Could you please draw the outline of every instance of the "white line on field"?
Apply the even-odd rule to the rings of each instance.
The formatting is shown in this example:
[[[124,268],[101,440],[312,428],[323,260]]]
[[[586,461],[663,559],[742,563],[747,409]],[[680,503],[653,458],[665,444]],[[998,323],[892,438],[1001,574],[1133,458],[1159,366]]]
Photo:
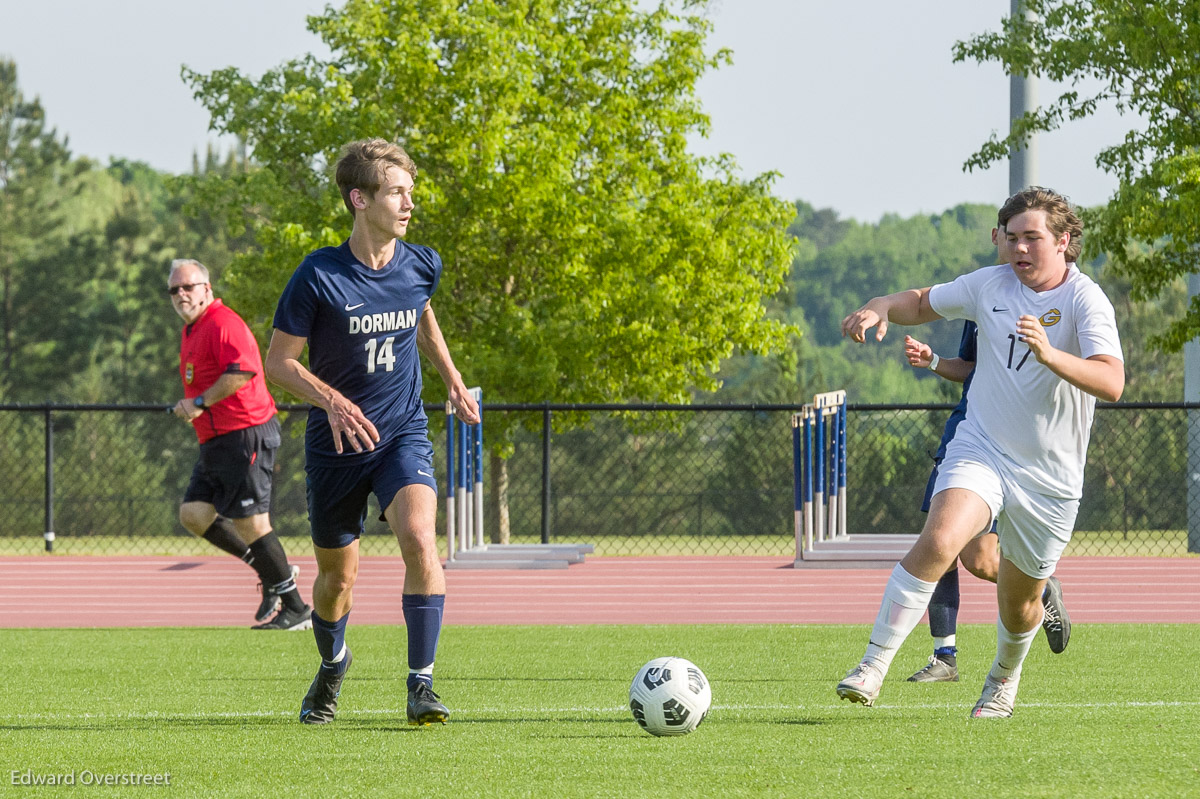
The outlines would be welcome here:
[[[265,711],[213,712],[200,714],[153,711],[142,713],[37,713],[0,716],[0,727],[7,721],[134,720],[185,720],[292,717],[297,714],[291,710]],[[623,714],[629,712],[626,705],[612,706],[530,707],[492,707],[454,708],[452,712],[460,718],[474,714],[577,714],[582,713]],[[1018,708],[1057,708],[1092,709],[1109,708],[1128,709],[1194,707],[1200,706],[1200,701],[1126,701],[1122,702],[1079,703],[1061,702],[1018,702]],[[826,705],[752,704],[729,705],[715,704],[712,709],[714,714],[723,711],[804,711],[827,710],[845,705],[831,704]],[[878,704],[875,708],[891,710],[951,710],[967,706],[959,703],[924,703],[898,705]],[[404,716],[404,708],[349,709],[344,707],[337,716]]]

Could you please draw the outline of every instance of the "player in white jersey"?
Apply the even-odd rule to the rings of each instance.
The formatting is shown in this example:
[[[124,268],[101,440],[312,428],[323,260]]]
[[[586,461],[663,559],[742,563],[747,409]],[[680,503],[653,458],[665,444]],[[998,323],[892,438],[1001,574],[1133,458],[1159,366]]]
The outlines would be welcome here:
[[[1065,260],[1066,249],[1083,228],[1067,200],[1055,192],[1033,187],[1010,198],[1000,212],[1012,259],[1010,264],[981,269],[945,284],[878,297],[842,320],[842,334],[860,343],[874,326],[881,341],[889,324],[916,325],[942,318],[966,318],[978,323],[977,361],[967,414],[946,452],[926,523],[916,543],[891,573],[864,658],[836,687],[840,697],[873,705],[895,653],[923,615],[937,581],[972,537],[996,521],[1001,555],[997,584],[999,612],[997,653],[972,717],[1011,717],[1023,663],[1043,616],[1042,591],[1070,537],[1081,496],[1084,464],[1096,398],[1116,402],[1124,388],[1124,366],[1112,306],[1097,285]]]
[[[905,335],[905,355],[911,366],[928,369],[946,379],[963,384],[961,399],[947,420],[924,496],[921,511],[928,513],[936,486],[940,466],[960,423],[967,415],[969,388],[973,380],[976,357],[977,324],[968,320],[964,324],[958,355],[953,358],[939,358],[930,347],[909,335]],[[959,680],[956,639],[957,617],[960,605],[958,566],[956,562],[938,581],[927,609],[930,632],[934,643],[933,653],[924,667],[907,679],[914,682],[955,682]],[[1071,630],[1070,617],[1064,602],[1062,586],[1053,575],[1048,580],[1042,599],[1045,611],[1042,626],[1052,653],[1063,653],[1069,641]],[[995,584],[1000,560],[996,527],[994,523],[990,529],[979,534],[967,544],[958,559],[971,574]],[[998,222],[991,232],[991,242],[997,249],[997,263],[1006,264],[1011,262],[1005,228]],[[1064,255],[1069,264],[1077,262],[1081,250],[1080,231],[1075,231]]]

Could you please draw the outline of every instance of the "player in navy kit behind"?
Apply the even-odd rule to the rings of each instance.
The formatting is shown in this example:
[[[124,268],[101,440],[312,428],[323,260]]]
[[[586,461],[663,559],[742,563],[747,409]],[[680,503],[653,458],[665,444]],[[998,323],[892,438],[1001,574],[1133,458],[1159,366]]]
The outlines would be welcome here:
[[[444,382],[456,413],[469,424],[479,421],[478,408],[454,366],[430,303],[442,273],[441,259],[434,250],[402,241],[411,217],[416,166],[402,148],[379,138],[348,143],[336,168],[336,180],[354,225],[349,239],[339,246],[322,248],[307,256],[292,276],[279,301],[265,366],[269,379],[313,404],[306,430],[306,468],[309,515],[318,571],[313,590],[313,629],[322,664],[301,705],[300,721],[316,725],[333,721],[343,678],[352,660],[345,633],[359,561],[359,541],[367,511],[368,494],[374,493],[404,556],[403,612],[408,635],[407,719],[413,726],[447,721],[450,713],[432,690],[432,674],[445,600],[445,579],[435,543],[436,489],[427,421],[421,401],[422,380],[418,351],[431,360]],[[308,368],[299,361],[306,343],[310,351]]]

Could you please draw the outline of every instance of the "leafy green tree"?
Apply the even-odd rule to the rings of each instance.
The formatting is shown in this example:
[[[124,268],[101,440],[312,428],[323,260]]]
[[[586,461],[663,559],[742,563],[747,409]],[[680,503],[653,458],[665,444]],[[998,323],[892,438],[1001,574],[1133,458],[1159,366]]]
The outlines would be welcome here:
[[[247,141],[257,168],[226,182],[200,184],[203,200],[222,202],[234,224],[249,224],[261,249],[235,259],[227,281],[246,310],[266,316],[291,272],[308,251],[345,239],[351,223],[328,172],[342,144],[351,139],[378,135],[404,144],[419,165],[417,212],[410,239],[437,248],[447,265],[435,306],[461,372],[493,401],[684,401],[692,389],[713,390],[720,361],[737,350],[764,352],[786,347],[785,326],[765,315],[764,301],[781,287],[790,259],[789,206],[770,195],[771,174],[742,181],[731,157],[701,158],[687,152],[688,136],[705,134],[709,123],[696,98],[696,81],[728,59],[728,52],[704,53],[710,25],[694,0],[665,0],[647,12],[636,0],[472,0],[468,2],[353,0],[308,22],[333,53],[328,60],[307,55],[253,80],[230,68],[204,75],[185,69],[184,76],[213,115],[213,126]],[[505,449],[512,431],[492,425],[488,434]],[[435,396],[444,388],[428,370],[427,383]],[[492,473],[504,484],[503,463],[494,457]]]
[[[254,313],[272,309],[284,282],[307,251],[344,239],[351,221],[327,172],[341,144],[354,137],[383,136],[405,144],[421,168],[413,240],[436,247],[448,266],[435,304],[462,371],[498,401],[684,400],[693,387],[712,389],[718,362],[738,348],[761,352],[785,346],[784,326],[764,316],[763,301],[781,286],[790,259],[789,206],[770,196],[770,174],[742,181],[729,157],[705,159],[687,153],[687,138],[709,125],[695,97],[696,80],[727,57],[703,52],[710,23],[688,11],[695,3],[665,3],[646,13],[633,0],[533,0],[468,2],[352,0],[308,22],[333,53],[327,61],[309,55],[252,80],[229,68],[203,76],[185,69],[186,78],[213,114],[214,128],[246,138],[258,168],[219,187],[237,218],[247,207],[262,250],[235,259],[228,282]]]
[[[1133,300],[1129,278],[1101,265],[1097,270],[1097,279],[1113,303],[1125,358],[1126,386],[1121,400],[1127,402],[1177,402],[1183,395],[1184,362],[1181,352],[1164,352],[1151,346],[1151,342],[1167,327],[1171,320],[1180,318],[1187,309],[1187,291],[1183,281],[1179,280],[1163,287],[1156,298],[1139,302]]]
[[[93,218],[70,232],[53,227],[43,232],[24,255],[12,263],[12,272],[20,278],[11,294],[14,307],[23,310],[12,326],[12,349],[18,356],[5,374],[8,379],[7,397],[18,401],[159,402],[178,394],[177,357],[179,323],[165,294],[166,274],[172,257],[187,256],[213,262],[215,271],[230,258],[224,251],[225,238],[209,230],[203,215],[185,215],[179,190],[163,175],[141,164],[118,161],[105,170],[87,162],[74,163],[75,174],[68,195],[56,201],[67,216],[86,207]]]
[[[1200,2],[1185,0],[1025,0],[1030,17],[1005,18],[1001,31],[982,34],[955,45],[955,60],[998,61],[1008,73],[1040,76],[1069,85],[1056,101],[1024,116],[1004,139],[995,135],[966,162],[967,169],[981,168],[1007,157],[1010,146],[1020,146],[1034,132],[1053,130],[1068,121],[1091,116],[1101,104],[1110,103],[1138,120],[1120,142],[1099,152],[1097,165],[1118,179],[1118,188],[1105,206],[1085,213],[1085,256],[1094,257],[1107,252],[1115,269],[1129,278],[1134,301],[1157,297],[1187,275],[1200,271],[1200,83]],[[1149,343],[1173,352],[1200,333],[1200,301],[1193,299],[1183,313],[1174,315]],[[1099,84],[1093,93],[1080,91],[1080,82]]]
[[[855,346],[840,338],[840,319],[874,295],[946,281],[976,268],[994,263],[996,249],[989,241],[997,209],[984,205],[959,205],[940,214],[901,218],[890,214],[874,224],[839,219],[834,211],[796,202],[796,216],[787,230],[799,241],[786,288],[767,305],[771,314],[801,331],[791,350],[783,356],[737,355],[722,366],[720,399],[742,402],[800,403],[809,400],[814,393],[845,387],[852,402],[932,402],[957,401],[959,388],[929,374],[918,374],[904,361],[901,342],[904,331],[894,332],[880,345]],[[920,327],[913,333],[944,353],[957,353],[962,322],[946,321]]]
[[[22,357],[19,331],[23,323],[44,311],[45,306],[38,307],[29,302],[32,275],[21,267],[56,237],[64,219],[58,208],[64,186],[70,177],[70,159],[66,143],[45,127],[45,113],[39,101],[26,99],[18,86],[16,63],[0,58],[0,397],[11,390],[13,370]]]

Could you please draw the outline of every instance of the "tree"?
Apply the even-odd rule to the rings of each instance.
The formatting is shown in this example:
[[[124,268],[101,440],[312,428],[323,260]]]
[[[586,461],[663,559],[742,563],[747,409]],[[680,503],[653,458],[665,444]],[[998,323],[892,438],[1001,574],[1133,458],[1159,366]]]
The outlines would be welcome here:
[[[353,0],[308,21],[333,54],[327,61],[306,55],[252,80],[232,68],[203,75],[184,69],[184,77],[213,115],[213,127],[245,139],[257,169],[200,190],[223,202],[235,222],[252,225],[262,250],[234,259],[227,282],[250,313],[270,311],[291,271],[309,250],[343,240],[351,222],[328,173],[341,145],[352,138],[379,136],[403,143],[418,163],[418,209],[409,238],[437,248],[447,265],[435,305],[461,372],[493,401],[685,401],[693,389],[714,390],[720,360],[738,349],[763,352],[785,348],[787,327],[766,317],[764,303],[782,284],[790,260],[789,205],[770,196],[771,174],[741,180],[731,157],[701,158],[687,152],[687,139],[708,129],[694,90],[700,75],[728,60],[728,53],[704,54],[709,24],[696,0],[665,0],[648,12],[636,0],[472,0],[455,4],[439,0]],[[427,369],[427,384],[438,393],[443,386]],[[507,432],[491,427],[493,441],[508,441]]]
[[[308,22],[333,52],[328,62],[309,56],[268,72],[257,83],[230,68],[205,75],[184,71],[197,96],[212,111],[214,127],[246,138],[259,169],[224,186],[232,209],[251,208],[261,250],[235,260],[228,282],[257,312],[272,309],[284,282],[307,250],[343,240],[351,224],[327,172],[341,144],[352,137],[381,136],[404,143],[419,163],[419,207],[411,238],[437,248],[448,265],[435,304],[465,375],[484,384],[495,401],[684,400],[693,386],[716,388],[711,374],[736,346],[759,352],[784,346],[784,326],[764,318],[763,301],[780,287],[789,261],[788,205],[769,196],[770,175],[739,181],[731,158],[702,159],[686,152],[687,137],[708,127],[694,94],[696,79],[728,57],[703,53],[708,21],[672,12],[670,2],[644,13],[633,0],[538,0],[469,2],[352,0]]]
[[[796,202],[796,216],[788,229],[799,241],[786,289],[769,304],[769,312],[802,332],[786,357],[736,356],[723,363],[721,398],[728,401],[788,403],[806,402],[814,393],[840,388],[847,389],[852,402],[938,402],[958,399],[960,388],[928,373],[920,374],[908,366],[901,352],[903,331],[893,334],[880,346],[857,346],[845,341],[840,334],[840,319],[872,296],[946,281],[981,266],[993,264],[996,252],[989,235],[997,217],[995,206],[962,204],[936,215],[918,215],[905,219],[891,214],[872,224],[840,219],[831,209],[816,210],[804,202]],[[943,321],[910,331],[942,353],[957,353],[962,322]]]
[[[28,273],[21,269],[22,262],[31,258],[51,237],[60,220],[55,211],[62,185],[67,178],[70,159],[65,141],[60,142],[53,130],[46,130],[44,110],[37,99],[27,100],[18,87],[16,64],[10,60],[0,59],[0,396],[8,392],[13,368],[18,360],[18,328],[24,320],[43,311],[19,302],[22,290],[27,284]]]
[[[1114,103],[1119,111],[1136,115],[1146,128],[1132,128],[1121,142],[1099,152],[1096,165],[1118,178],[1118,187],[1106,206],[1085,213],[1085,256],[1110,255],[1112,267],[1129,277],[1134,300],[1154,299],[1200,268],[1200,58],[1200,2],[1196,0],[1025,0],[1029,17],[1005,18],[1001,31],[986,33],[955,45],[955,60],[998,61],[1009,74],[1027,74],[1071,84],[1054,103],[1031,112],[1016,123],[1007,138],[993,136],[965,165],[970,170],[1006,158],[1010,147],[1021,146],[1033,132],[1055,130],[1066,121],[1088,117],[1103,103]],[[1184,313],[1172,319],[1150,344],[1174,352],[1200,333],[1200,301],[1194,298]],[[1079,83],[1099,81],[1095,92],[1080,92]]]

